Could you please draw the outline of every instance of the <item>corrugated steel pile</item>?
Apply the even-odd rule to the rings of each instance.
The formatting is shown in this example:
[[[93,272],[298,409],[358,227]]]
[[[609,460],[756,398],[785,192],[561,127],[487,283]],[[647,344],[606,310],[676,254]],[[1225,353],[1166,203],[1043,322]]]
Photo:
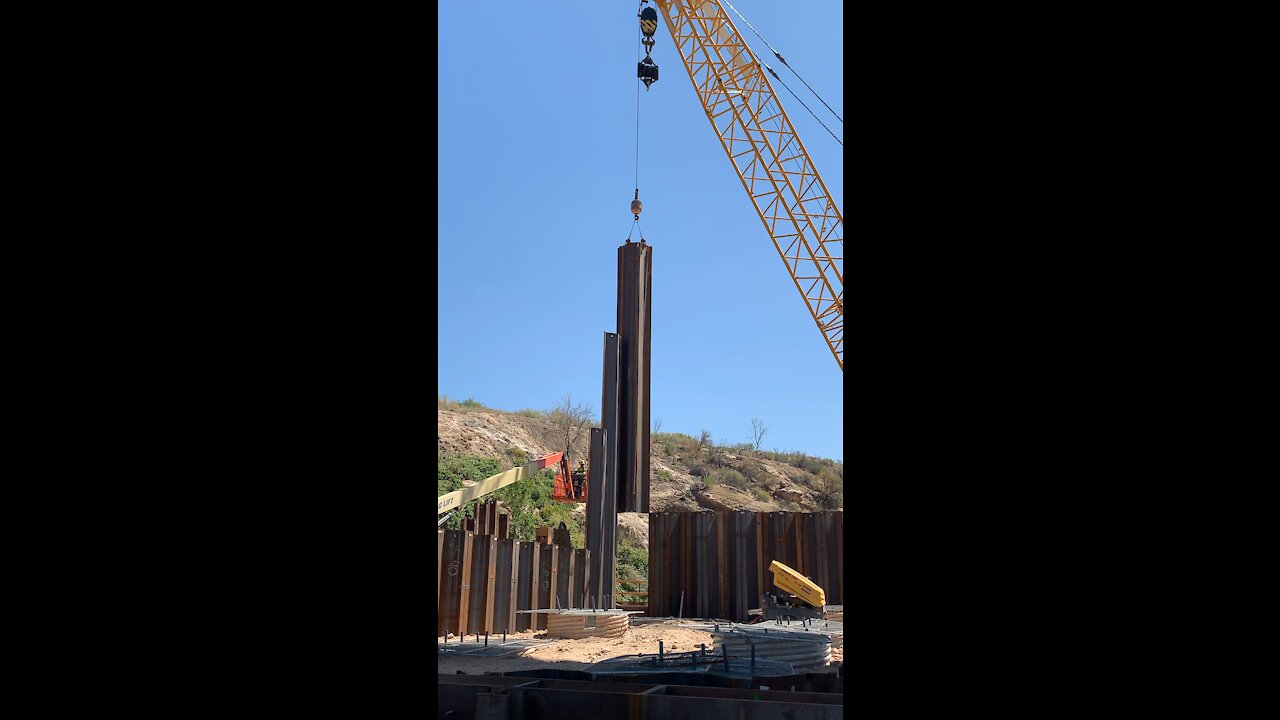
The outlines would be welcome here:
[[[795,632],[783,630],[737,626],[722,626],[717,630],[712,630],[713,646],[717,653],[727,653],[732,658],[749,658],[753,656],[758,660],[764,660],[790,663],[797,669],[825,665],[831,662],[831,637],[817,632]]]
[[[547,612],[546,627],[548,636],[552,637],[573,639],[591,637],[617,638],[624,635],[628,627],[628,615],[626,611],[617,610],[607,611],[567,610],[562,612],[553,611]]]
[[[764,592],[776,592],[768,566],[774,559],[793,568],[824,588],[828,605],[843,604],[843,511],[830,511],[810,513],[781,512],[718,511],[649,513],[649,615],[656,617],[693,617],[748,622],[750,610],[759,608]]]
[[[516,632],[529,629],[546,630],[546,615],[518,614],[523,610],[554,608],[583,608],[589,606],[585,591],[588,554],[584,549],[503,539],[497,536],[454,530],[439,530],[437,578],[438,602],[438,637],[447,631],[455,634]],[[506,525],[499,521],[490,527]]]

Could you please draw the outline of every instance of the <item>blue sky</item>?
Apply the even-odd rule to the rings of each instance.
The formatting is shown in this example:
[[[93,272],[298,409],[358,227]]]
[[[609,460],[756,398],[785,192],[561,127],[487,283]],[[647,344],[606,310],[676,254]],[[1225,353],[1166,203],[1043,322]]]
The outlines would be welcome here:
[[[507,410],[551,408],[566,392],[600,410],[603,332],[616,330],[616,251],[631,229],[629,206],[635,185],[636,64],[639,35],[635,1],[552,0],[539,3],[440,1],[437,88],[439,102],[438,229],[438,393]],[[662,21],[652,53],[662,75],[649,91],[640,88],[640,191],[644,236],[654,248],[651,410],[665,432],[710,432],[717,443],[747,442],[754,417],[771,427],[763,447],[843,459],[843,376],[776,251],[702,109]],[[733,5],[843,118],[843,13],[835,0],[742,0]],[[773,87],[843,213],[843,149],[776,80]],[[740,20],[730,15],[748,43],[843,141],[843,128]],[[848,349],[857,352],[856,333],[849,333]]]

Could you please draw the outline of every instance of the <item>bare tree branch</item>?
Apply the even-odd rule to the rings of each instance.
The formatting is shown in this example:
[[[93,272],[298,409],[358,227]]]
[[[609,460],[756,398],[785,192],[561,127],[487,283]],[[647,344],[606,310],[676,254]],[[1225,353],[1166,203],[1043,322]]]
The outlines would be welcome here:
[[[574,404],[570,393],[566,395],[553,409],[550,417],[557,431],[557,439],[563,441],[563,451],[572,454],[572,449],[577,445],[579,440],[592,425],[594,411],[590,403]]]
[[[755,451],[759,451],[764,437],[769,430],[762,422],[754,418],[751,420],[753,443]]]

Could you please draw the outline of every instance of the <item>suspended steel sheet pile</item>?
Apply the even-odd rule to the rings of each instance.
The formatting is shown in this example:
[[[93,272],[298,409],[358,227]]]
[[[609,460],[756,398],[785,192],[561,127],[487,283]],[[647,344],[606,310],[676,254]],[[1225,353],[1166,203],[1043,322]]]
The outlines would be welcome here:
[[[629,243],[618,247],[618,272],[617,321],[618,351],[617,433],[610,433],[610,442],[615,451],[609,455],[617,458],[617,512],[649,512],[650,454],[650,377],[652,309],[652,247],[643,243]]]

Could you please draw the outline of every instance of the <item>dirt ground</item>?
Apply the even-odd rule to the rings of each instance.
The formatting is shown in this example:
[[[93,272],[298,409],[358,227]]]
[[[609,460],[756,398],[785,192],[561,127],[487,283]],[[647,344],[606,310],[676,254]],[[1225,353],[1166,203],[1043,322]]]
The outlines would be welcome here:
[[[682,653],[697,650],[701,643],[706,643],[709,652],[713,644],[711,634],[705,631],[665,623],[633,626],[620,638],[561,639],[552,644],[527,650],[522,656],[492,657],[470,657],[438,652],[438,673],[454,674],[460,671],[469,674],[543,669],[580,670],[600,661],[626,655],[657,654],[659,640],[663,641],[664,652]],[[527,631],[507,635],[508,639],[548,639],[544,631]],[[832,648],[833,661],[843,661],[843,648]],[[823,671],[815,668],[808,671]]]

